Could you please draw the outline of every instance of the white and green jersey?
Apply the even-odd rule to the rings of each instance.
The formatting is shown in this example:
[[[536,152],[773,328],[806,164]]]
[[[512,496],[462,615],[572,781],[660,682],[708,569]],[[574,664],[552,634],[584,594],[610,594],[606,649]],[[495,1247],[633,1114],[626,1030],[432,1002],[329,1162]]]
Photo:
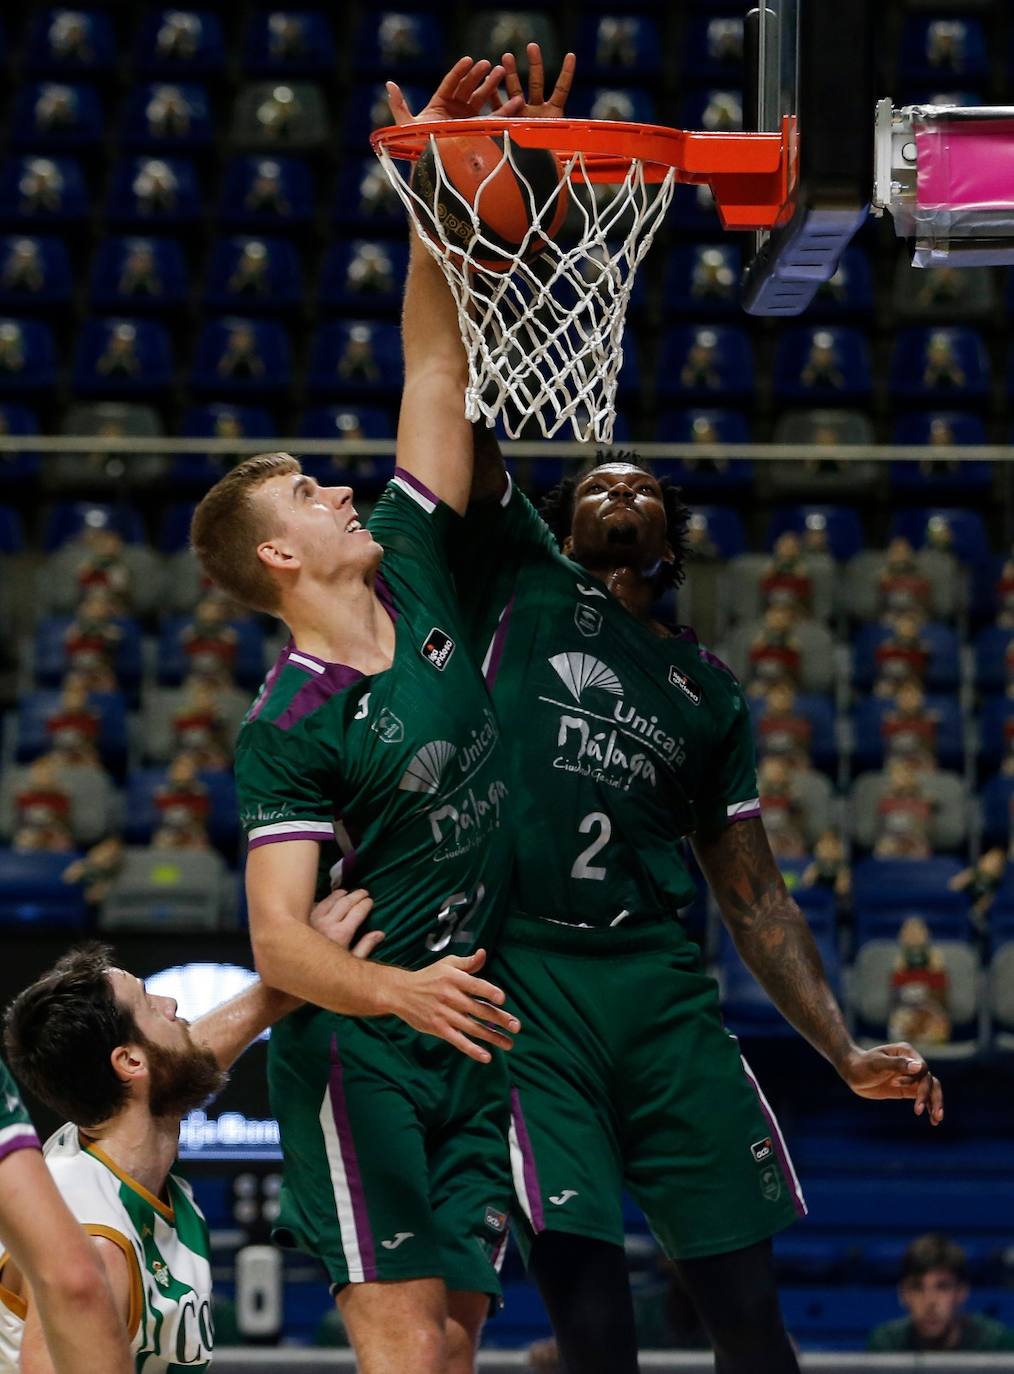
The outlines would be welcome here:
[[[87,1233],[110,1240],[123,1251],[132,1278],[127,1326],[137,1374],[195,1374],[208,1368],[212,1350],[210,1241],[206,1221],[195,1201],[189,1184],[174,1172],[168,1175],[164,1202],[120,1170],[97,1145],[89,1144],[70,1123],[51,1136],[44,1149],[45,1159],[61,1196]],[[0,1305],[0,1374],[17,1374],[23,1317],[7,1303]]]

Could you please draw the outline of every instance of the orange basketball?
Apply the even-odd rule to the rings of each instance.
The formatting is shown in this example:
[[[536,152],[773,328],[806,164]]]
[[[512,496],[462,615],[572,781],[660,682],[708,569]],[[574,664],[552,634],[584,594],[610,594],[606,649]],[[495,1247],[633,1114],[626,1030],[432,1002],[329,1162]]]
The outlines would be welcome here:
[[[508,271],[533,223],[533,207],[538,214],[545,210],[561,181],[562,171],[558,158],[550,150],[525,148],[511,142],[511,155],[518,171],[505,158],[502,136],[447,136],[439,140],[439,154],[444,174],[438,184],[433,147],[427,145],[413,168],[411,185],[429,212],[419,212],[422,225],[439,243],[450,242],[471,255],[471,261],[494,271]],[[548,223],[543,223],[524,249],[523,258],[528,261],[541,253],[563,224],[569,204],[565,185],[551,204]],[[480,236],[486,242],[475,245],[476,231],[466,205],[478,210]],[[464,205],[446,187],[451,184]],[[434,215],[441,228],[437,233]]]

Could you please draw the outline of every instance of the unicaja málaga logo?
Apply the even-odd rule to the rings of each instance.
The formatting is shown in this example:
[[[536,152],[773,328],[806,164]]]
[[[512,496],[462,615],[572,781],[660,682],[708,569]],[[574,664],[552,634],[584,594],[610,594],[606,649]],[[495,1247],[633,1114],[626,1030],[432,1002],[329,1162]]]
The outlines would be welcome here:
[[[580,703],[583,693],[588,689],[594,687],[618,697],[623,697],[623,687],[616,675],[608,666],[593,656],[579,653],[562,653],[550,659],[550,663],[576,701]]]

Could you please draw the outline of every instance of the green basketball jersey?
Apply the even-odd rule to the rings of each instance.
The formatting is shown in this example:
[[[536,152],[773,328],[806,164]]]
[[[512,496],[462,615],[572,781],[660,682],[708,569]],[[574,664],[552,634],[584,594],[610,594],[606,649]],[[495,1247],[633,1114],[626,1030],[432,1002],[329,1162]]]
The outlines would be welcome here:
[[[760,815],[752,731],[746,703],[735,677],[687,631],[663,638],[633,618],[597,578],[559,552],[552,534],[525,497],[511,487],[501,503],[476,504],[465,522],[467,533],[456,554],[460,596],[508,744],[513,810],[519,837],[517,901],[521,911],[571,924],[610,926],[632,917],[674,914],[696,894],[678,841],[695,832],[713,833],[732,820]]]
[[[23,1104],[12,1076],[4,1063],[0,1060],[0,1160],[22,1148],[40,1148],[40,1143]]]
[[[507,771],[495,716],[465,635],[444,546],[450,528],[460,528],[461,520],[409,474],[398,470],[375,509],[368,526],[385,551],[377,588],[395,620],[396,644],[392,667],[372,676],[304,654],[291,642],[276,663],[240,731],[234,762],[241,814],[251,847],[306,838],[321,842],[320,896],[331,887],[367,887],[375,903],[368,927],[387,932],[375,958],[406,967],[419,967],[446,953],[465,955],[493,938],[504,908],[512,857],[512,835],[507,816]]]
[[[126,1330],[138,1374],[196,1374],[208,1369],[213,1347],[210,1240],[207,1225],[186,1180],[170,1172],[162,1200],[125,1174],[97,1145],[87,1143],[73,1124],[67,1124],[46,1142],[45,1157],[56,1186],[71,1212],[87,1232],[117,1244],[127,1260],[131,1287]],[[23,1325],[22,1317],[8,1306],[0,1306],[0,1374],[15,1373]]]

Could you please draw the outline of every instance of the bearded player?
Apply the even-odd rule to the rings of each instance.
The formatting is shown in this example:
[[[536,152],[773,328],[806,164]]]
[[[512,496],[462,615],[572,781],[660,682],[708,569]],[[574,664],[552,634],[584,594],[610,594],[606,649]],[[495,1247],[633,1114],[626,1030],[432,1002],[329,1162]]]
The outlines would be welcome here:
[[[123,1357],[117,1364],[95,1321],[83,1316],[72,1363],[54,1343],[33,1272],[17,1253],[5,1254],[0,1262],[0,1374],[52,1374],[52,1370],[117,1374],[135,1366],[149,1374],[206,1369],[212,1353],[211,1258],[207,1227],[187,1182],[174,1171],[182,1116],[222,1089],[230,1065],[266,1028],[295,1008],[295,1000],[256,983],[192,1024],[177,1016],[175,999],[149,994],[141,980],[112,964],[108,947],[92,944],[72,951],[15,999],[7,1014],[5,1036],[10,1061],[25,1084],[68,1123],[46,1143],[44,1171],[73,1217],[70,1237],[43,1233],[51,1246],[66,1241],[68,1254],[77,1259],[83,1241],[86,1263],[97,1255],[111,1287]],[[337,892],[315,907],[311,920],[322,937],[348,949],[373,906],[364,892]],[[365,960],[383,937],[376,931],[363,935],[351,953]],[[46,1202],[43,1188],[29,1200],[34,1210]]]
[[[40,1144],[6,1066],[0,1061],[0,1247],[6,1247],[19,1271],[30,1283],[53,1368],[60,1374],[132,1374],[134,1365],[101,1263],[57,1190],[42,1159]],[[0,1287],[0,1324],[16,1318],[26,1310],[20,1297]],[[0,1369],[4,1361],[3,1339],[0,1335]]]
[[[519,1023],[499,1006],[504,994],[476,975],[501,922],[513,853],[500,735],[478,666],[467,650],[446,551],[470,492],[473,445],[461,405],[467,377],[454,305],[440,269],[414,238],[402,314],[405,373],[394,475],[364,528],[347,487],[321,488],[287,455],[266,455],[241,464],[203,499],[193,520],[193,544],[209,576],[237,600],[282,619],[293,635],[239,732],[234,770],[250,848],[246,876],[254,957],[265,980],[312,1003],[276,1028],[269,1051],[269,1086],[285,1157],[277,1238],[317,1257],[324,1265],[363,1374],[468,1372],[490,1300],[500,1293],[495,1265],[503,1249],[509,1196],[507,1071],[501,1055]],[[339,963],[305,924],[314,893],[351,876],[369,889],[387,937],[380,958],[368,966]],[[504,72],[463,58],[446,77],[419,120],[476,115]],[[397,121],[412,120],[397,87],[389,87]]]

